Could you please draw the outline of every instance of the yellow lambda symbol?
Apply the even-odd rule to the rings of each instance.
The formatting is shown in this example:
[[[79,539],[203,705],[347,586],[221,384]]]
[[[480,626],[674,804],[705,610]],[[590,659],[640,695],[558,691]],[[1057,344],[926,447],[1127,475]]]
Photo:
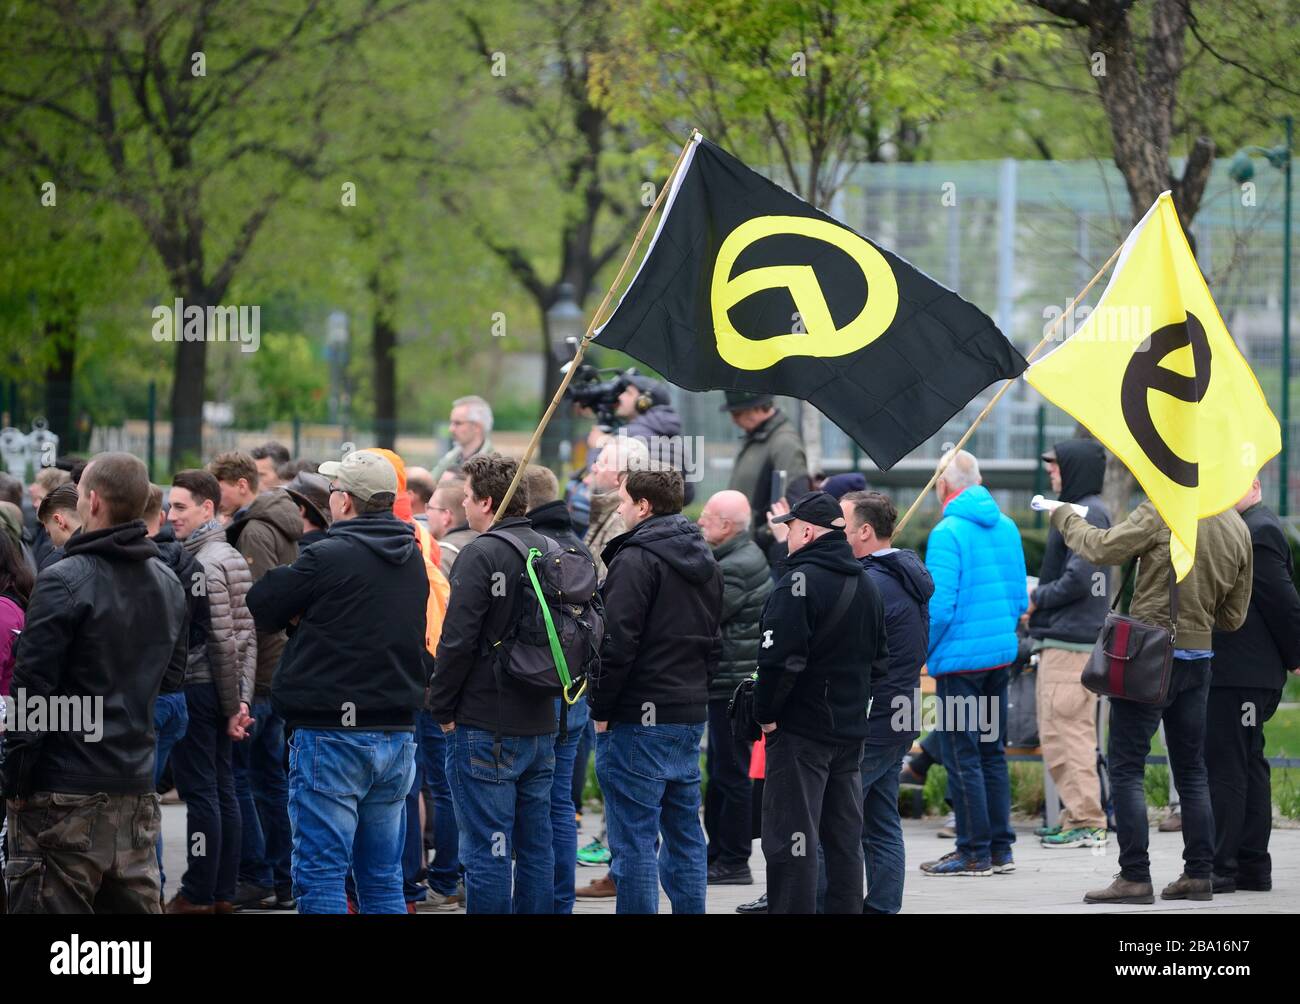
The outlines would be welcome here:
[[[875,247],[844,227],[820,219],[792,216],[761,216],[746,221],[734,229],[722,243],[715,262],[711,286],[711,301],[716,343],[722,360],[739,369],[762,370],[790,356],[838,357],[859,351],[880,336],[891,325],[898,307],[897,281],[886,260]],[[812,265],[784,265],[755,268],[730,279],[731,270],[740,254],[753,243],[765,237],[788,234],[810,237],[839,247],[857,263],[867,281],[868,297],[858,315],[844,327],[837,329]],[[783,286],[788,288],[807,333],[782,334],[763,339],[752,339],[737,331],[729,317],[730,308],[759,291]]]

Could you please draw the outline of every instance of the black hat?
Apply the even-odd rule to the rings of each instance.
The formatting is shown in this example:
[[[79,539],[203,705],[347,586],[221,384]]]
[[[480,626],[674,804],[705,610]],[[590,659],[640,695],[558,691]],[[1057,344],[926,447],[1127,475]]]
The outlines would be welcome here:
[[[332,523],[329,505],[329,478],[309,471],[300,471],[284,488],[297,504],[302,505],[317,517],[316,522],[321,528],[328,528]]]
[[[718,409],[722,412],[733,412],[752,408],[767,407],[773,405],[773,396],[769,393],[761,393],[741,391],[725,391],[725,403]]]
[[[796,519],[804,521],[813,525],[829,529],[843,529],[847,525],[840,505],[832,495],[823,491],[813,491],[802,496],[795,504],[789,513],[772,518],[774,523],[786,523]]]

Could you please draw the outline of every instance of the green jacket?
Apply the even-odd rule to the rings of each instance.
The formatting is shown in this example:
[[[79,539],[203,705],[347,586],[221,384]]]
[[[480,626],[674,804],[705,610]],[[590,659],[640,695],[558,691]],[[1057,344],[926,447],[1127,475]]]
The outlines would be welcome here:
[[[1179,613],[1175,642],[1177,648],[1211,650],[1213,629],[1235,631],[1245,622],[1251,593],[1253,569],[1252,543],[1246,525],[1233,508],[1198,522],[1195,562],[1187,577],[1178,585]],[[1051,524],[1063,535],[1066,545],[1085,559],[1099,565],[1120,565],[1135,557],[1140,557],[1129,615],[1144,622],[1169,628],[1170,531],[1152,503],[1147,500],[1122,522],[1104,530],[1093,527],[1065,505],[1052,512]]]
[[[779,408],[767,421],[746,435],[735,461],[729,487],[744,494],[750,502],[753,513],[753,538],[762,551],[769,556],[775,541],[767,524],[766,515],[774,500],[771,496],[771,482],[773,471],[786,471],[787,497],[796,498],[808,491],[808,474],[806,457],[798,429]]]
[[[772,589],[772,581],[766,557],[753,541],[749,532],[743,531],[712,550],[723,572],[723,594],[720,626],[722,641],[722,657],[716,668],[709,673],[709,700],[730,698],[737,685],[756,669],[760,639],[759,624],[763,607]]]
[[[468,456],[463,455],[461,447],[455,443],[450,450],[440,459],[431,472],[433,482],[437,484],[442,475],[448,468],[461,465]],[[489,435],[480,447],[473,455],[486,455],[494,452]]]

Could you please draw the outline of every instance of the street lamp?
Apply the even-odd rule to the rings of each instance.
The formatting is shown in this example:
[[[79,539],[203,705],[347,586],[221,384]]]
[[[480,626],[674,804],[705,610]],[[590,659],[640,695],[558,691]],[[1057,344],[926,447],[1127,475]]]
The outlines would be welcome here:
[[[572,361],[582,338],[586,332],[586,318],[576,299],[573,285],[566,282],[558,284],[555,301],[546,312],[546,322],[551,352],[557,368]],[[557,456],[560,462],[562,477],[567,475],[572,452],[573,428],[572,405],[566,401],[561,404],[560,413],[544,433],[544,441],[550,438],[549,449],[543,449],[550,456]],[[553,427],[559,440],[547,435]],[[547,393],[553,392],[552,381],[548,379]]]
[[[1238,186],[1248,181],[1254,176],[1253,154],[1262,156],[1274,167],[1284,172],[1284,195],[1282,313],[1281,372],[1281,434],[1280,483],[1278,515],[1285,518],[1288,514],[1290,427],[1290,329],[1292,180],[1293,116],[1287,115],[1282,118],[1285,128],[1285,144],[1275,148],[1249,147],[1240,150],[1229,164],[1229,175]]]

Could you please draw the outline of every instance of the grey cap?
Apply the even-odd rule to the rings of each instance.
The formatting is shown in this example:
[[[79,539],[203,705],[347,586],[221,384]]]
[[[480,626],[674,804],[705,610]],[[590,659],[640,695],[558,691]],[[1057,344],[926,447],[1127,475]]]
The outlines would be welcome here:
[[[387,459],[377,453],[366,451],[357,451],[347,455],[342,461],[328,461],[319,465],[319,473],[337,483],[338,487],[364,502],[384,493],[396,495],[398,488],[398,478],[395,468]]]

